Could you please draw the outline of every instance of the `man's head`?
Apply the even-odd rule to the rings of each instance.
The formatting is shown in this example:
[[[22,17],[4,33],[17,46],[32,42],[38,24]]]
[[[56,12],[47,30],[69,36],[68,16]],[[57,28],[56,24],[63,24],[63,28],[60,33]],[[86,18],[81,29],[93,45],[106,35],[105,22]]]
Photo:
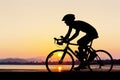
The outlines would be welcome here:
[[[75,15],[73,14],[68,14],[64,16],[62,20],[63,21],[70,20],[74,21],[75,17]]]
[[[73,14],[68,14],[64,16],[62,20],[63,22],[64,20],[66,24],[69,25],[75,20],[75,15]]]

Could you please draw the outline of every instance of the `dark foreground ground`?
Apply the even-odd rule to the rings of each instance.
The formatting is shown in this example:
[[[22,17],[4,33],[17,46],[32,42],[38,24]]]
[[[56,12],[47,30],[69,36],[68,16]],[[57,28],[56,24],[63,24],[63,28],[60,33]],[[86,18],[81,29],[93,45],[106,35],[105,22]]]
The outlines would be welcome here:
[[[92,72],[92,73],[87,71],[83,71],[85,70],[78,72],[69,72],[55,73],[57,72],[53,73],[49,73],[47,70],[35,69],[2,69],[0,73],[0,79],[3,80],[14,80],[12,79],[19,80],[38,80],[36,79],[41,80],[120,80],[120,70],[115,70],[114,68],[111,72],[107,73],[109,72]]]
[[[19,80],[30,80],[28,79],[33,80],[37,80],[35,79],[42,80],[120,80],[120,70],[119,66],[118,68],[115,68],[113,67],[112,71],[108,73],[109,72],[92,72],[92,73],[86,70],[84,70],[77,72],[73,72],[67,73],[69,72],[61,73],[50,73],[45,69],[0,69],[0,79],[3,80],[14,80],[12,79]]]

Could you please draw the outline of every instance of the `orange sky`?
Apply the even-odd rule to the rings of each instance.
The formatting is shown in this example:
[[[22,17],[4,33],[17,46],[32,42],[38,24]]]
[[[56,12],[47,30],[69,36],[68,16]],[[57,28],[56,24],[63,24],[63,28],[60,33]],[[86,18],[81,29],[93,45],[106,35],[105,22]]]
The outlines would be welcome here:
[[[120,22],[120,15],[119,17],[120,11],[120,1],[118,0],[98,0],[100,1],[94,0],[58,0],[11,0],[1,0],[0,3],[0,46],[0,58],[13,57],[20,57],[24,58],[40,56],[47,56],[48,53],[53,50],[60,47],[56,46],[53,42],[53,38],[55,37],[59,37],[61,35],[65,35],[68,28],[67,27],[61,20],[64,15],[68,13],[72,13],[76,15],[76,19],[79,19],[87,22],[94,26],[97,30],[99,34],[99,39],[95,40],[94,43],[94,48],[97,49],[104,49],[108,51],[112,54],[114,58],[120,58],[120,47],[119,43],[120,39],[119,35],[120,25],[119,20]]]

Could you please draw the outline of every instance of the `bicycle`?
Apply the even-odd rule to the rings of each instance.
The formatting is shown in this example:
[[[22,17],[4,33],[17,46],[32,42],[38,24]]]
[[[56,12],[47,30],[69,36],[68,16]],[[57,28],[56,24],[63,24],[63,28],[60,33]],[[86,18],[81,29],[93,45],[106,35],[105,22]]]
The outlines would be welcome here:
[[[46,62],[45,60],[47,70],[50,72],[68,72],[73,71],[74,66],[78,66],[80,62],[77,60],[75,61],[74,55],[77,59],[78,58],[77,54],[68,46],[71,45],[77,46],[78,44],[68,42],[64,44],[66,44],[66,45],[64,49],[58,49],[51,52],[50,52],[46,58]],[[92,40],[88,46],[87,44],[87,50],[86,48],[85,52],[86,56],[85,54],[84,59],[86,62],[89,58],[90,54],[90,52],[94,52],[97,56],[95,57],[93,61],[92,61],[87,65],[89,70],[92,72],[110,72],[112,70],[113,64],[113,59],[111,55],[111,54],[104,50],[96,50],[92,48]],[[63,45],[63,38],[61,35],[61,39],[54,38],[55,43],[57,43],[59,45]]]

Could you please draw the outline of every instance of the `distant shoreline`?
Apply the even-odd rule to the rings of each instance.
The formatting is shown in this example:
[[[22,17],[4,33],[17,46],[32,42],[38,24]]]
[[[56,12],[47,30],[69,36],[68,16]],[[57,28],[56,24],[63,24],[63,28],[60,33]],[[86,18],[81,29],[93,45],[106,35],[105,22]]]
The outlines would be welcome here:
[[[27,63],[23,64],[25,63],[16,63],[18,64],[14,63],[8,63],[4,64],[5,63],[1,64],[0,65],[46,65],[44,64],[39,64],[41,63],[36,64],[36,63],[31,64]]]
[[[49,72],[45,69],[0,69],[0,72]]]

